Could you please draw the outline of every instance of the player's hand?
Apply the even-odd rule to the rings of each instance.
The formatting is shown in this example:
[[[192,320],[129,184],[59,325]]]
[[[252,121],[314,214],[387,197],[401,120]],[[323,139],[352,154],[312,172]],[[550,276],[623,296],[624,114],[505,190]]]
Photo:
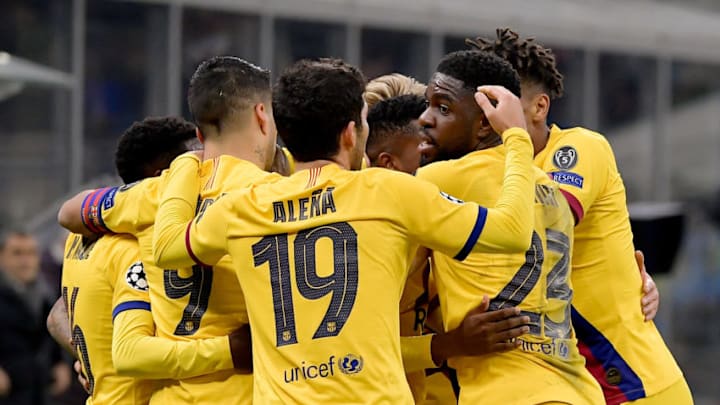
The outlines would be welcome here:
[[[230,347],[234,368],[241,372],[250,374],[253,370],[251,337],[249,324],[247,324],[230,334],[229,339]]]
[[[89,381],[88,380],[83,373],[82,368],[80,361],[76,360],[74,363],[74,369],[77,374],[77,379],[80,384],[83,388],[88,394],[91,394],[90,389]]]
[[[437,339],[433,339],[431,347],[433,359],[438,365],[448,358],[456,356],[474,356],[497,352],[509,351],[518,347],[520,343],[513,339],[529,332],[529,327],[525,325],[531,321],[528,316],[520,316],[519,308],[505,308],[500,310],[488,312],[489,304],[488,296],[484,296],[480,305],[468,313],[459,327],[442,335],[436,335]]]
[[[52,368],[53,384],[51,385],[50,392],[52,396],[58,396],[62,394],[69,388],[71,381],[71,371],[69,366],[63,362],[57,364]]]
[[[647,273],[644,261],[644,254],[639,250],[635,252],[636,261],[640,271],[643,285],[643,295],[641,302],[643,315],[645,316],[645,321],[650,321],[654,319],[658,312],[660,300],[659,292],[655,283],[651,276]]]
[[[502,134],[508,129],[517,127],[527,130],[527,127],[521,102],[519,98],[507,89],[501,86],[480,86],[475,94],[475,100],[482,109],[490,124],[498,134]],[[491,99],[497,102],[495,106],[491,101]]]
[[[0,398],[7,396],[11,391],[11,387],[12,387],[10,378],[8,374],[1,368],[0,369]]]

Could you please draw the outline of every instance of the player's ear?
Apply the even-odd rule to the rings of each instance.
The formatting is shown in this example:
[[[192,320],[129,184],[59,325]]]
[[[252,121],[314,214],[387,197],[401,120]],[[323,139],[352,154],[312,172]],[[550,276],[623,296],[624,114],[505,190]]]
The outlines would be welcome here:
[[[196,127],[196,136],[200,143],[204,143],[204,136],[199,128],[200,127]]]
[[[270,120],[272,119],[268,113],[267,109],[264,103],[259,103],[254,106],[254,114],[258,122],[259,127],[263,135],[268,135],[271,133],[272,127]]]
[[[533,98],[531,114],[531,119],[536,122],[545,122],[549,111],[550,103],[550,99],[548,95],[544,93],[539,93]]]
[[[350,150],[354,149],[357,142],[357,133],[355,129],[355,121],[350,121],[343,130],[340,138],[340,142],[341,150],[344,149]]]
[[[474,125],[474,132],[479,139],[481,139],[491,135],[495,134],[495,132],[487,118],[483,112],[480,112],[478,117]]]
[[[393,170],[395,169],[394,159],[393,159],[392,155],[386,152],[381,152],[378,156],[376,160],[377,163],[372,166],[385,168]]]

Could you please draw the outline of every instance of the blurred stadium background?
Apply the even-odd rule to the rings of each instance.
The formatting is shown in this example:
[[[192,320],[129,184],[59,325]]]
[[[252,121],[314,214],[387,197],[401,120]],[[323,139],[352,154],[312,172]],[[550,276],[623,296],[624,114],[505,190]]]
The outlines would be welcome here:
[[[648,251],[648,267],[661,288],[662,302],[657,322],[687,376],[699,404],[720,404],[720,232],[720,1],[716,0],[392,0],[169,0],[125,1],[95,0],[1,0],[0,5],[0,189],[0,224],[28,225],[50,253],[64,236],[53,222],[60,200],[84,187],[114,182],[113,154],[117,137],[130,123],[149,115],[183,115],[190,119],[184,99],[189,77],[201,59],[220,54],[237,55],[277,71],[302,57],[337,56],[361,66],[368,78],[397,71],[425,81],[443,53],[464,48],[463,38],[480,34],[493,35],[496,27],[508,26],[553,48],[565,78],[566,96],[551,107],[552,121],[564,126],[582,125],[604,133],[613,146],[627,189],[637,244]]]

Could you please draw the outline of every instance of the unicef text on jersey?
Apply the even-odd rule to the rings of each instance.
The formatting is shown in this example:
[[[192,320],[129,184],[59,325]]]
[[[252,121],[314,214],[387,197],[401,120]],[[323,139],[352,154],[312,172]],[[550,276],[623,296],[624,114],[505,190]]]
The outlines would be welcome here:
[[[363,368],[363,360],[362,356],[356,356],[352,354],[339,357],[331,355],[327,362],[321,362],[316,364],[303,362],[297,367],[284,370],[284,379],[285,383],[293,383],[305,380],[312,380],[318,378],[329,378],[338,375],[352,375],[360,373]],[[335,373],[339,370],[340,374]]]

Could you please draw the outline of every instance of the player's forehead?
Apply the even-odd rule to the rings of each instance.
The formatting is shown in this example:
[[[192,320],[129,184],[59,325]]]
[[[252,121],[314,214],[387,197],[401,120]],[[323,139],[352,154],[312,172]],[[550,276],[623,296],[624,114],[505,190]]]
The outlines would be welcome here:
[[[467,91],[465,87],[465,83],[461,80],[446,74],[438,72],[435,72],[431,78],[426,89],[426,99],[432,99],[432,97],[442,97],[454,100],[460,99]]]

